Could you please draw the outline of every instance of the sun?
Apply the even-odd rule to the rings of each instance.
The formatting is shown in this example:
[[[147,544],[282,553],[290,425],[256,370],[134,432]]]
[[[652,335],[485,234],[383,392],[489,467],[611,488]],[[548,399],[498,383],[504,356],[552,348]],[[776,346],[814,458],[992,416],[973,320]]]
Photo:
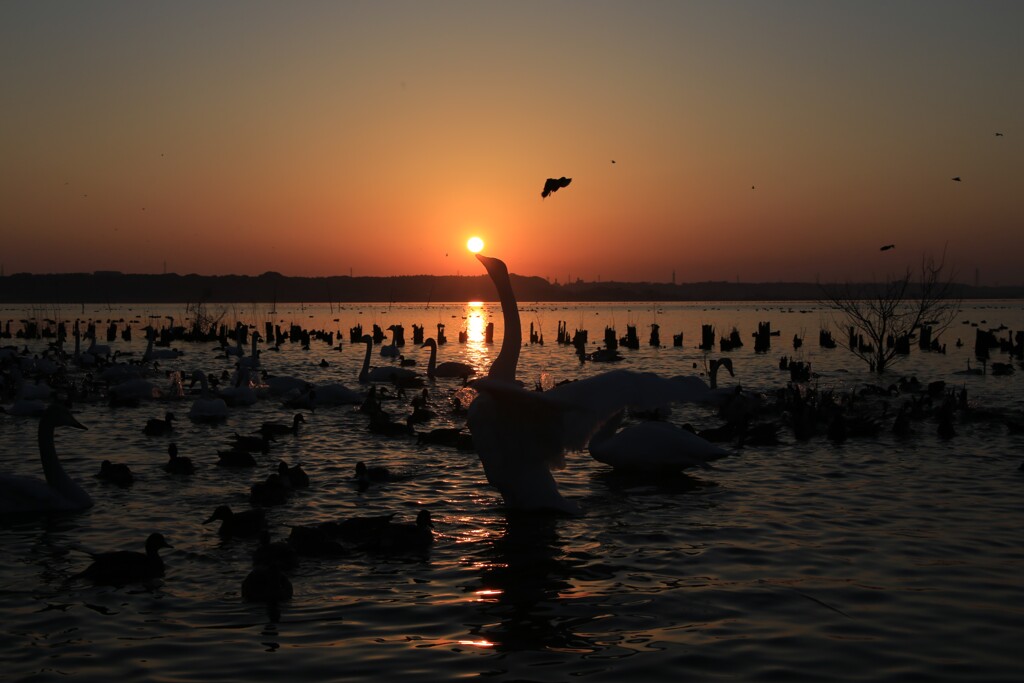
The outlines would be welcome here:
[[[484,243],[482,239],[478,237],[474,236],[467,241],[467,248],[470,252],[474,253],[478,253],[484,248]]]

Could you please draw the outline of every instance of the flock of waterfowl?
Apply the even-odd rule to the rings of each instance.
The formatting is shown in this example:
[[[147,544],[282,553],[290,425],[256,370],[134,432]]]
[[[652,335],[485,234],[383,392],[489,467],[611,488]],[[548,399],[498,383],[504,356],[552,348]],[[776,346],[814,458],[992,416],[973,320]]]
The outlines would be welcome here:
[[[85,429],[68,407],[88,393],[84,383],[76,385],[68,368],[78,362],[112,405],[131,404],[160,397],[188,405],[187,418],[195,422],[224,421],[230,406],[247,406],[272,397],[288,408],[311,410],[344,405],[367,415],[369,432],[388,437],[417,437],[421,442],[477,451],[488,482],[499,491],[507,508],[580,514],[579,504],[562,496],[554,476],[569,450],[587,450],[595,460],[625,472],[677,476],[684,468],[704,468],[741,448],[772,446],[786,429],[799,441],[822,435],[836,443],[889,430],[898,437],[908,437],[921,423],[932,422],[941,438],[954,438],[958,420],[996,418],[971,408],[965,391],[907,379],[888,387],[867,386],[846,394],[817,388],[804,368],[782,362],[779,369],[791,372],[791,381],[772,396],[716,385],[718,367],[734,372],[729,358],[711,362],[710,383],[695,375],[664,377],[651,373],[615,369],[538,392],[516,380],[523,337],[518,306],[504,262],[478,254],[500,296],[505,331],[498,355],[486,371],[461,362],[437,362],[438,343],[427,338],[430,357],[425,376],[394,362],[371,368],[374,338],[359,337],[367,347],[355,390],[340,383],[313,383],[297,378],[271,376],[260,363],[254,334],[252,355],[243,353],[242,334],[222,351],[238,359],[236,372],[219,379],[201,371],[169,373],[165,388],[152,381],[161,360],[177,360],[183,352],[156,353],[153,330],[141,363],[123,363],[93,342],[83,367],[83,352],[62,354],[58,343],[47,354],[33,356],[5,346],[0,357],[7,414],[38,416],[39,455],[45,479],[0,474],[0,514],[72,512],[93,506],[92,498],[62,469],[53,440],[58,427]],[[205,523],[220,521],[219,536],[258,539],[252,569],[240,588],[245,599],[279,601],[293,595],[287,572],[301,556],[340,556],[356,552],[423,553],[433,542],[433,519],[424,509],[413,524],[395,522],[392,515],[360,517],[290,528],[287,540],[272,542],[263,508],[286,504],[295,490],[315,486],[316,475],[281,460],[273,472],[250,487],[250,510],[217,506]],[[92,563],[79,576],[101,583],[121,584],[163,576],[164,566],[158,551],[171,546],[161,533],[150,534],[143,553],[124,551],[92,554]],[[218,466],[248,469],[258,464],[252,453],[268,454],[273,440],[299,434],[306,417],[299,411],[287,422],[265,421],[255,435],[234,434],[228,448],[218,451]],[[700,403],[716,407],[722,424],[700,430],[663,421],[674,403]],[[415,426],[435,418],[439,406],[430,402],[438,379],[456,379],[449,404],[470,432],[456,426],[417,431]],[[384,465],[359,462],[351,479],[360,492],[379,482],[403,479]],[[173,438],[178,417],[172,409],[138,427],[146,435]],[[104,459],[96,476],[119,487],[132,486],[132,472],[124,465]],[[177,476],[191,476],[197,465],[170,441],[165,472]],[[394,420],[382,406],[381,394],[397,399],[413,392],[406,420]],[[1011,431],[1022,426],[1013,416],[999,415]],[[889,409],[893,397],[900,407]]]

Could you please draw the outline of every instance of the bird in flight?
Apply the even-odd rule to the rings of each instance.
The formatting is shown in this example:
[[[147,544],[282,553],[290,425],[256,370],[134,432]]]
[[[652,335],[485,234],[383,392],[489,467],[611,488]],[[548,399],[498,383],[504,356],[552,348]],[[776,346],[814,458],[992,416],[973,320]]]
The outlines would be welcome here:
[[[956,182],[962,182],[960,177],[958,176],[954,177],[951,179]]]
[[[997,137],[1001,137],[1005,135],[1004,134],[1000,132],[996,132],[994,135]]]
[[[542,198],[548,197],[551,193],[567,186],[571,183],[572,179],[564,177],[556,179],[552,178],[548,178],[545,182],[543,190],[541,194]]]
[[[880,251],[885,251],[893,249],[896,246],[893,244],[887,244],[889,245],[885,245],[880,248]]]

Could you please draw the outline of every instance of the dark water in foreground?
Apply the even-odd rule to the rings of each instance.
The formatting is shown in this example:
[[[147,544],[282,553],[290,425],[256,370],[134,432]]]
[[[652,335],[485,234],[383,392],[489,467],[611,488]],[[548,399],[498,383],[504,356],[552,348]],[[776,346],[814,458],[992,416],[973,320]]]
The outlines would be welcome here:
[[[734,448],[736,455],[688,478],[635,479],[618,477],[584,453],[569,455],[567,469],[556,474],[564,495],[579,502],[587,514],[579,518],[509,515],[485,480],[476,455],[368,433],[364,416],[345,406],[308,413],[298,435],[281,437],[254,470],[227,470],[213,465],[234,432],[250,434],[265,420],[288,421],[294,411],[269,398],[233,410],[222,426],[192,424],[185,418],[189,400],[116,409],[96,400],[75,407],[88,432],[58,431],[57,447],[64,465],[97,501],[92,510],[72,515],[0,520],[0,653],[6,680],[92,680],[241,681],[265,679],[434,681],[478,676],[494,680],[674,680],[1015,681],[1024,679],[1020,634],[1024,632],[1023,437],[1009,432],[999,414],[1022,416],[1024,392],[1020,366],[1011,377],[955,375],[966,366],[974,329],[959,322],[947,333],[948,355],[915,353],[886,379],[910,374],[967,388],[978,418],[958,420],[956,438],[940,440],[934,421],[916,422],[912,437],[899,440],[888,431],[834,445],[821,435],[801,444],[784,431],[781,446]],[[643,344],[617,366],[675,375],[701,371],[704,357],[695,347],[701,322],[750,334],[761,319],[782,331],[768,355],[754,355],[751,342],[733,353],[737,382],[754,391],[772,391],[789,378],[776,367],[794,333],[808,337],[801,357],[819,371],[818,386],[845,391],[875,381],[844,349],[821,350],[814,341],[825,314],[814,306],[763,304],[523,306],[524,329],[535,321],[548,339],[544,346],[524,346],[519,375],[528,382],[589,376],[609,366],[579,364],[569,349],[554,344],[556,320],[590,328],[591,341],[599,341],[605,325],[638,324]],[[247,508],[249,485],[267,475],[280,459],[304,464],[313,486],[267,512],[275,540],[287,536],[288,526],[389,511],[410,522],[421,507],[432,511],[437,540],[426,556],[353,555],[342,559],[304,559],[291,575],[296,597],[275,611],[239,596],[255,541],[218,539],[215,524],[201,524],[218,504]],[[341,352],[315,342],[309,352],[292,343],[262,358],[270,373],[355,383],[363,351],[348,344],[347,329],[358,321],[405,324],[449,325],[441,357],[488,365],[497,349],[481,342],[483,322],[500,315],[497,306],[368,307],[326,310],[278,305],[276,319],[347,331]],[[72,548],[139,550],[149,532],[162,531],[175,549],[163,552],[168,571],[162,580],[112,589],[74,578],[89,559]],[[39,475],[35,419],[0,415],[0,471]],[[142,424],[170,409],[181,419],[172,440],[201,467],[191,479],[163,473],[168,437],[143,436]],[[961,319],[1022,329],[1024,314],[1020,301],[965,306]],[[166,367],[220,372],[233,364],[211,344],[194,344]],[[358,459],[409,473],[409,479],[356,491],[350,475]],[[132,489],[120,490],[92,478],[103,458],[129,464],[137,477]],[[423,428],[462,424],[447,409],[458,382],[439,379],[430,400],[440,416]],[[703,428],[722,423],[710,408],[685,405],[671,419]],[[86,311],[88,317],[141,319],[181,310]],[[227,314],[261,326],[270,315],[239,306]],[[646,325],[660,323],[664,349],[649,348]],[[113,344],[140,357],[145,346],[135,324],[136,341]],[[408,345],[403,352],[426,366],[426,352]],[[396,417],[410,412],[406,402],[385,404]],[[457,331],[468,324],[471,343],[456,345]],[[670,347],[676,331],[685,331],[685,347]],[[33,312],[5,310],[0,315],[15,320]]]

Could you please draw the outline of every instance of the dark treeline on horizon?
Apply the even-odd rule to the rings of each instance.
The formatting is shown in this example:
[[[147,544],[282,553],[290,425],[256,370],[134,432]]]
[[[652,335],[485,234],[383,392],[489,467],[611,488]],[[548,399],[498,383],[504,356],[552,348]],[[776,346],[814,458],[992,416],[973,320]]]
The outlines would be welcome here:
[[[497,301],[497,296],[488,275],[469,276],[311,277],[292,277],[270,272],[255,276],[225,275],[221,276],[165,274],[127,274],[109,271],[92,273],[44,274],[18,273],[0,277],[0,303],[55,304],[100,303],[128,303],[367,302],[426,302]],[[542,277],[511,275],[519,301],[748,301],[766,300],[783,301],[818,300],[822,293],[818,283],[774,282],[750,283],[719,281],[674,284],[642,282],[577,282],[566,284],[550,283]],[[951,295],[966,299],[1005,299],[1024,298],[1024,286],[975,286],[955,284]]]

